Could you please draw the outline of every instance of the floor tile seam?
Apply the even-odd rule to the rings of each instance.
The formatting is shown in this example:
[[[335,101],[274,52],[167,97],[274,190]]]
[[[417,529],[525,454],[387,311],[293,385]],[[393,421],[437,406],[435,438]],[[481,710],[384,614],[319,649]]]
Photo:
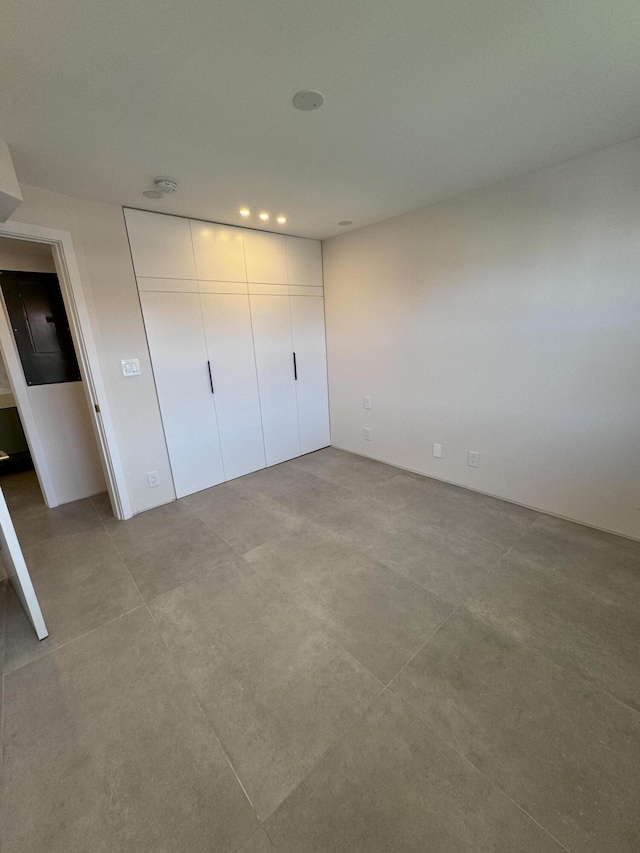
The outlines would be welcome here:
[[[241,551],[227,540],[224,535],[215,529],[216,521],[206,521],[196,512],[193,514],[210,530],[221,539],[224,544],[231,548],[236,556],[241,557],[245,552]]]
[[[188,675],[184,670],[160,628],[147,602],[143,606],[145,606],[150,618],[170,657],[187,686],[189,691],[199,710],[203,720],[214,738],[241,789],[255,816],[261,825],[262,821],[226,749],[223,744],[214,724],[207,714],[194,689]],[[242,844],[246,844],[249,839],[246,839]]]
[[[394,681],[399,678],[404,671],[423,650],[436,635],[454,615],[462,605],[461,601],[445,618],[434,630],[429,636],[391,679],[385,684],[385,689],[389,689]]]
[[[321,526],[314,519],[309,519],[308,523],[319,529],[323,533],[328,534],[334,537],[350,547],[357,548],[359,555],[365,557],[370,564],[383,567],[393,575],[413,587],[418,591],[426,593],[444,605],[454,608],[458,606],[452,601],[435,592],[411,578],[398,569],[388,565],[383,561],[366,553],[366,550],[349,538],[347,534],[341,533]]]
[[[52,542],[70,538],[82,536],[90,531],[94,531],[101,527],[106,531],[106,527],[103,522],[77,531],[66,533],[26,545],[20,547],[23,553],[33,548],[37,548]],[[36,578],[41,572],[47,572],[47,568],[34,569],[27,564],[28,571]],[[111,543],[111,537],[108,537],[110,545]]]
[[[560,584],[584,593],[590,598],[594,599],[610,606],[617,607],[640,618],[640,610],[610,598],[595,591],[583,582],[579,580],[558,574],[553,574],[552,571],[530,564],[523,558],[505,553],[499,560],[507,558],[514,561],[521,568],[533,571],[539,576],[552,580]]]
[[[205,723],[215,739],[225,759],[230,767],[254,813],[259,821],[256,810],[238,774],[221,742],[219,737],[194,691],[190,681],[168,643],[157,622],[147,602],[142,595],[139,588],[128,567],[125,562],[126,570],[143,603],[142,606],[145,608],[148,615],[169,656],[184,680],[200,712]]]
[[[339,532],[323,526],[318,522],[316,517],[308,522],[324,532],[339,538],[349,545],[359,549],[360,553],[372,561],[380,564],[396,575],[413,584],[451,606],[456,607],[464,600],[464,596],[457,603],[449,599],[417,580],[411,577],[402,570],[388,563],[376,556],[372,556],[368,550],[371,546],[367,544],[364,538],[356,535],[352,536],[346,533]],[[472,584],[470,589],[464,594],[468,595],[495,570],[500,562],[513,545],[510,545],[490,566],[484,574]],[[450,534],[472,545],[478,544],[455,534]]]
[[[195,574],[167,590],[147,598],[143,597],[144,604],[151,604],[183,587],[192,582],[197,580],[218,569],[222,569],[226,566],[236,563],[238,559],[241,559],[241,555],[234,554],[231,558],[204,569],[198,570]]]
[[[512,635],[502,628],[485,618],[480,614],[470,610],[468,606],[469,602],[461,602],[459,606],[468,616],[480,622],[485,626],[493,630],[502,637],[517,646],[525,650],[532,655],[548,664],[561,673],[567,674],[581,681],[584,686],[605,697],[628,712],[632,712],[634,716],[640,717],[640,709],[629,704],[592,679],[585,675],[580,671],[560,663],[520,638]]]
[[[384,688],[399,701],[408,712],[418,720],[438,738],[487,781],[491,787],[497,790],[520,811],[556,843],[566,853],[579,853],[575,850],[571,850],[537,819],[532,815],[492,778],[472,761],[441,733],[428,722],[400,696],[394,692],[391,686]]]
[[[20,536],[16,529],[16,535],[20,545],[23,550],[56,540],[69,535],[74,535],[88,531],[97,527],[105,526],[101,519],[99,521],[69,533],[64,533],[39,539],[30,543],[25,543],[20,540]]]
[[[419,532],[426,532],[425,528],[432,530],[438,533],[443,533],[455,539],[458,539],[472,546],[484,545],[504,551],[498,559],[501,559],[522,537],[530,532],[530,528],[523,531],[514,542],[508,545],[500,545],[490,540],[480,537],[473,539],[457,531],[448,530],[432,523],[425,523],[405,510],[395,510],[396,515],[405,517],[411,521],[418,522],[423,526],[419,528]]]
[[[373,705],[385,691],[388,688],[380,681],[381,688],[370,700],[362,710],[348,725],[314,761],[310,765],[303,776],[283,798],[262,820],[263,827],[268,836],[265,825],[267,821],[298,789],[327,756],[332,752],[369,711]],[[272,841],[270,835],[268,840]]]
[[[305,515],[298,511],[293,509],[286,504],[279,498],[272,494],[260,491],[258,487],[250,486],[256,495],[270,500],[276,503],[290,514],[302,519],[306,521],[316,517],[327,510],[323,510],[322,512],[311,515]],[[339,485],[331,481],[330,485]],[[349,496],[345,496],[343,500],[347,500]],[[346,487],[342,487],[349,491]]]
[[[563,522],[569,525],[574,525],[584,531],[594,531],[613,538],[622,540],[620,543],[614,542],[617,547],[621,547],[629,551],[636,553],[640,556],[640,539],[635,539],[625,535],[601,528],[582,522],[541,510],[537,510],[539,518],[535,522],[544,522],[545,518]],[[566,532],[571,536],[571,531],[563,531],[561,527],[556,529],[546,530],[549,532],[555,532],[564,539]],[[598,547],[601,545],[606,546],[608,543],[604,541],[594,543]],[[538,526],[537,530],[545,530],[545,528]]]
[[[496,547],[496,542],[479,536],[475,540],[467,537],[462,537],[473,544],[480,545],[484,545]],[[453,532],[446,528],[431,522],[427,524],[434,529],[446,534],[450,534]],[[408,509],[399,510],[413,520],[424,523],[417,515],[413,515]],[[510,549],[521,536],[529,532],[533,520],[522,533],[518,535],[517,539],[508,545],[506,549]],[[454,532],[454,535],[461,535]],[[503,547],[501,545],[497,547]]]
[[[376,498],[363,493],[363,491],[347,485],[339,481],[324,473],[316,472],[306,472],[329,484],[339,486],[348,491],[357,497],[366,498],[374,501],[382,506],[386,506]],[[373,484],[368,488],[374,489],[387,482],[394,479],[400,475],[394,475],[391,477],[385,477]]]
[[[498,572],[503,561],[508,558],[513,559],[512,557],[509,557],[509,553],[523,537],[527,535],[529,531],[527,530],[522,532],[514,542],[510,545],[505,550],[486,573],[476,582],[461,601],[459,605],[466,603],[477,589],[483,583],[492,575]]]
[[[79,641],[84,639],[95,632],[133,613],[145,606],[144,599],[139,604],[132,608],[100,624],[78,636],[57,645],[51,647],[41,654],[13,668],[4,671],[3,676],[8,677],[19,671],[25,667],[35,664],[54,653],[58,652]]]
[[[331,639],[343,652],[369,675],[375,679],[383,688],[387,685],[377,676],[349,650],[342,643],[324,624],[295,601],[293,595],[279,585],[264,573],[257,569],[263,579],[283,596],[302,618],[311,622],[323,633]],[[252,564],[245,560],[248,566],[252,566]],[[313,600],[317,600],[315,596],[312,596]]]

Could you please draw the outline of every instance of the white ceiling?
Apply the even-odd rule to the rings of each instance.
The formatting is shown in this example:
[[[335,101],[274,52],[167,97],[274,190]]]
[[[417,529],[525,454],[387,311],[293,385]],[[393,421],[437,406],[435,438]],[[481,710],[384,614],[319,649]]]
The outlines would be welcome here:
[[[640,135],[640,2],[634,0],[175,0],[4,0],[0,24],[0,136],[9,142],[20,180],[75,196],[246,225],[237,212],[241,205],[288,215],[287,232],[320,238],[345,231],[336,222],[351,218],[355,228],[526,171]],[[301,88],[316,88],[325,95],[325,105],[314,113],[294,110],[290,98]],[[179,194],[159,201],[145,200],[140,193],[163,175],[180,181]]]

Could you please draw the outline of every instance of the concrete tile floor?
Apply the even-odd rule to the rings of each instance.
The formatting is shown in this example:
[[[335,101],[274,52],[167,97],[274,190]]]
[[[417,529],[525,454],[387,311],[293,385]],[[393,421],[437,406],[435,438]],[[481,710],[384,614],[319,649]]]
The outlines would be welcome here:
[[[640,840],[640,544],[550,517],[330,448],[116,523],[103,495],[50,511],[45,508],[32,474],[18,474],[1,481],[52,636],[37,643],[11,590],[0,584],[0,658],[3,662],[2,739],[3,853],[187,853],[418,853],[553,853],[636,853]]]

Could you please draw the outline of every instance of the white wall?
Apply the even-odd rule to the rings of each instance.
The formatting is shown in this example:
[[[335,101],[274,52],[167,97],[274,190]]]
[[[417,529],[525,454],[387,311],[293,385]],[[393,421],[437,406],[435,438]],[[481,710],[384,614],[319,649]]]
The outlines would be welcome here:
[[[122,210],[114,205],[85,201],[23,184],[24,201],[12,218],[12,222],[23,222],[68,231],[72,236],[106,387],[134,513],[171,501],[175,496],[151,368]],[[119,360],[126,358],[140,358],[141,376],[134,378],[124,378]],[[159,472],[160,486],[149,489],[146,475],[150,470]]]
[[[70,382],[38,386],[25,386],[37,429],[39,441],[44,453],[58,501],[63,504],[105,491],[106,484],[88,409],[82,382]],[[49,247],[4,238],[0,238],[0,269],[39,272],[55,272],[55,264]],[[0,315],[0,323],[8,325],[3,311]],[[11,333],[4,338],[11,339]]]
[[[332,441],[336,446],[592,525],[640,539],[640,142],[636,140],[520,177],[324,242],[324,256]],[[474,470],[465,463],[468,449],[481,452],[480,468]],[[430,453],[433,441],[444,445],[444,459],[434,459]],[[372,395],[373,411],[363,411],[362,395]],[[363,426],[373,427],[373,442],[363,441]]]

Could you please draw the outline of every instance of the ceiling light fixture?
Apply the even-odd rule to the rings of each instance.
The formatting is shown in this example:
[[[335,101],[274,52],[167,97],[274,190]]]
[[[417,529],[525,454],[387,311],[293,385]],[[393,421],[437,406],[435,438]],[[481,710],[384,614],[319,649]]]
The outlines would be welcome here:
[[[286,217],[281,215],[277,217],[277,221],[279,224],[283,224],[287,221]]]
[[[320,92],[312,90],[301,90],[294,95],[293,100],[294,107],[303,111],[312,111],[321,107],[324,101],[324,97]]]
[[[348,226],[353,224],[354,223],[350,220],[341,220],[343,221],[339,221],[338,224],[340,226]]]
[[[250,209],[246,208],[240,208],[239,212],[241,216],[246,217],[250,215]]]
[[[172,179],[164,178],[166,179],[159,179],[154,182],[156,189],[144,191],[143,194],[146,198],[155,199],[163,198],[165,195],[174,193],[177,189],[178,185],[176,181]]]
[[[264,221],[267,221],[269,218],[269,213],[265,212],[261,212],[259,215],[259,218]]]

